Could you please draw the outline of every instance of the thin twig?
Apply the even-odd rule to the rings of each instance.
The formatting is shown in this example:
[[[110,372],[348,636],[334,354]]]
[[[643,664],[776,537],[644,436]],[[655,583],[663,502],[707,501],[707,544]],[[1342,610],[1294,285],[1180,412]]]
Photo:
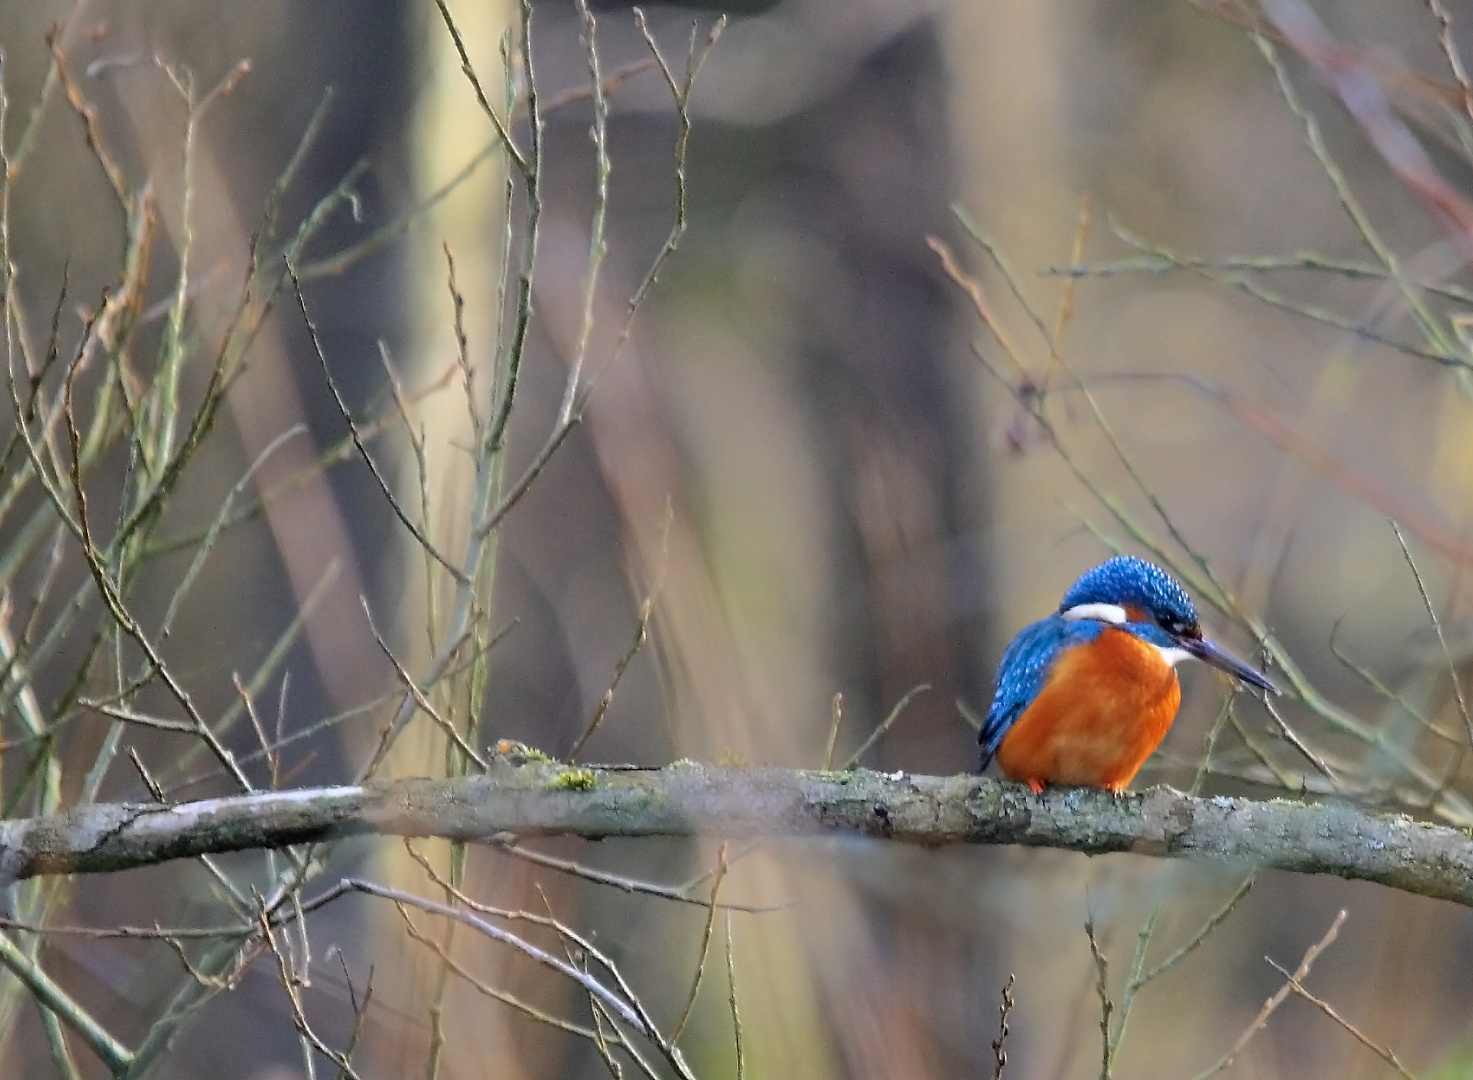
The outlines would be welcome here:
[[[478,978],[446,951],[441,944],[419,929],[403,905],[399,909],[409,937],[431,951],[442,965],[482,995],[504,1003],[536,1021],[570,1034],[584,1038],[593,1039],[595,1034],[592,1030],[555,1016],[542,1010],[507,991],[495,987]]]
[[[1256,30],[1249,35],[1274,73],[1284,102],[1301,125],[1308,145],[1363,241],[1385,268],[1407,306],[1408,313],[1426,338],[1440,352],[1452,357],[1456,354],[1434,314],[1430,311],[1415,284],[1405,273],[1400,259],[1379,234],[1325,143],[1316,118],[1302,103],[1272,42]],[[1285,8],[1270,12],[1270,18],[1284,31]],[[1316,68],[1319,57],[1311,55],[1306,57]],[[1396,161],[1387,161],[1396,170]]]
[[[1413,1076],[1401,1063],[1394,1052],[1387,1047],[1374,1042],[1357,1028],[1344,1018],[1327,1002],[1306,990],[1299,978],[1289,972],[1271,959],[1266,958],[1268,963],[1277,971],[1288,979],[1288,984],[1296,994],[1314,1005],[1364,1046],[1393,1068],[1403,1080],[1416,1080]]]
[[[404,908],[417,908],[431,914],[457,921],[498,942],[514,948],[539,964],[556,972],[583,987],[628,1024],[642,1030],[644,1025],[630,1003],[595,979],[552,954],[466,910],[445,904],[399,889],[359,878],[345,878],[325,893],[302,905],[304,913],[316,910],[347,893],[358,892],[388,900]]]
[[[1316,959],[1335,941],[1347,915],[1346,910],[1341,910],[1323,937],[1306,951],[1299,965],[1282,987],[1266,1000],[1255,1018],[1242,1033],[1229,1051],[1216,1063],[1199,1074],[1194,1080],[1205,1080],[1229,1066],[1256,1035],[1267,1025],[1269,1018],[1293,990],[1293,983],[1303,981],[1309,973]]]
[[[0,934],[0,962],[36,999],[38,1003],[58,1015],[67,1026],[81,1038],[115,1077],[125,1075],[135,1062],[136,1056],[116,1039],[89,1013],[48,976],[37,963],[13,942],[8,935]]]
[[[705,908],[711,901],[687,895],[684,890],[598,870],[575,861],[561,859],[523,846],[514,839],[491,841],[492,848],[525,861],[596,884],[617,888],[626,893],[644,895]],[[786,901],[768,905],[747,905],[722,901],[717,904],[718,909],[751,913],[768,913],[787,909],[795,905],[799,900],[795,897]],[[701,880],[708,880],[711,875],[706,873]]]
[[[456,279],[454,258],[448,240],[441,245],[447,266],[447,279],[446,286],[452,302],[453,321],[453,331],[456,344],[456,363],[461,373],[463,390],[470,424],[477,443],[481,441],[484,422],[476,406],[477,397],[474,384],[474,373],[469,354],[469,343],[464,322],[465,301]],[[407,417],[401,405],[401,415]],[[386,354],[384,366],[388,367]]]
[[[612,703],[615,694],[630,666],[648,639],[648,629],[652,617],[653,605],[663,585],[667,564],[669,536],[674,517],[673,504],[667,499],[659,528],[658,553],[652,575],[652,583],[639,609],[635,633],[630,645],[617,664],[613,677],[587,727],[564,759],[569,763],[573,762],[603,721]]]
[[[1279,734],[1313,766],[1333,787],[1338,788],[1340,784],[1340,777],[1325,761],[1322,756],[1306,743],[1302,737],[1288,724],[1272,701],[1265,698],[1263,703]]]
[[[724,30],[728,18],[723,15],[713,24],[703,44],[698,46],[696,24],[692,23],[684,77],[677,80],[649,30],[643,11],[636,6],[633,11],[636,24],[671,93],[677,110],[678,130],[674,151],[675,195],[675,219],[664,243],[628,302],[623,327],[605,363],[610,364],[620,356],[631,336],[635,317],[666,265],[674,255],[687,228],[688,198],[687,161],[692,125],[689,103],[698,73]],[[585,398],[596,378],[596,372],[588,381]]]
[[[357,1074],[344,1054],[329,1047],[308,1022],[302,1002],[300,990],[305,978],[300,972],[306,968],[305,962],[299,965],[292,962],[286,955],[287,951],[277,940],[275,929],[264,910],[258,920],[258,927],[267,949],[275,959],[278,979],[287,999],[295,1028],[302,1039],[314,1050],[338,1066],[341,1073],[357,1080]],[[311,1057],[309,1052],[306,1058],[310,1076]],[[299,927],[304,920],[297,920]]]
[[[381,635],[375,623],[366,597],[359,598],[373,635],[382,652],[394,668],[399,680],[420,708],[446,735],[464,756],[485,771],[488,767],[486,760],[467,742],[452,722],[443,717],[427,697]]]
[[[1234,285],[1242,272],[1253,274],[1302,271],[1342,276],[1352,280],[1387,281],[1388,275],[1384,268],[1365,261],[1334,257],[1311,251],[1280,255],[1242,255],[1194,256],[1158,249],[1153,245],[1137,244],[1126,238],[1131,235],[1112,219],[1112,231],[1126,233],[1121,238],[1135,247],[1160,253],[1100,262],[1044,265],[1038,271],[1041,275],[1074,278],[1099,278],[1132,274],[1165,275],[1180,271],[1200,273],[1203,277]],[[1473,303],[1473,292],[1453,282],[1443,282],[1430,277],[1413,279],[1419,288],[1431,294],[1464,303]]]
[[[1113,1006],[1108,989],[1108,962],[1098,944],[1092,914],[1087,917],[1084,925],[1096,974],[1096,992],[1100,1002],[1100,1028],[1102,1040],[1102,1050],[1100,1080],[1109,1080],[1111,1075],[1112,1053],[1110,1022]]]
[[[719,890],[728,872],[727,852],[729,843],[723,842],[718,851],[716,869],[713,876],[706,919],[703,928],[697,964],[685,1005],[670,1035],[670,1040],[673,1044],[678,1042],[693,1013],[702,981],[718,908],[717,901]]]
[[[337,408],[348,427],[353,444],[373,477],[382,495],[400,522],[411,534],[422,549],[451,574],[457,583],[464,584],[464,572],[441,553],[417,523],[410,519],[368,449],[352,412],[345,401],[331,372],[315,324],[308,311],[301,283],[294,267],[289,263],[287,268],[301,315],[308,332],[312,347]]]
[[[853,771],[864,756],[888,731],[912,701],[921,694],[931,689],[930,684],[921,683],[911,689],[898,701],[885,718],[844,764],[840,771]]]
[[[831,769],[837,739],[842,723],[842,705],[843,697],[841,692],[836,692],[833,696],[831,703],[831,721],[822,766],[826,772]]]
[[[1001,992],[1001,1002],[999,1008],[999,1028],[997,1037],[991,1043],[995,1063],[991,1080],[1002,1080],[1004,1069],[1007,1063],[1006,1040],[1009,1033],[1008,1018],[1014,1003],[1011,992],[1015,982],[1015,974],[1009,973]]]
[[[927,237],[927,243],[940,259],[944,273],[965,291],[984,326],[992,333],[1023,379],[1031,383],[1030,369],[1024,353],[1016,344],[1002,323],[995,315],[986,299],[979,282],[963,271],[950,247],[936,237]]]
[[[1458,87],[1463,111],[1469,119],[1473,119],[1473,90],[1463,61],[1454,41],[1452,19],[1440,0],[1427,0],[1428,7],[1438,22],[1438,40]]]
[[[272,743],[261,722],[256,710],[254,700],[249,689],[243,682],[238,673],[232,672],[232,683],[255,732],[263,755],[267,763],[271,777],[270,787],[275,790],[279,785],[279,756],[272,747]]]
[[[1420,572],[1399,526],[1394,520],[1390,525],[1417,586],[1418,592],[1438,640],[1451,680],[1461,719],[1469,741],[1469,747],[1473,747],[1473,723],[1459,673],[1443,630],[1442,624]]]
[[[108,147],[95,106],[87,99],[71,73],[66,55],[58,43],[56,31],[54,29],[46,41],[51,52],[55,71],[64,89],[69,102],[84,124],[88,145],[99,164],[119,204],[126,214],[132,205],[132,192],[120,166]]]
[[[1394,705],[1408,718],[1429,734],[1445,742],[1458,746],[1466,746],[1466,735],[1444,729],[1424,714],[1403,694],[1388,685],[1366,666],[1356,661],[1339,646],[1338,637],[1340,619],[1333,624],[1328,645],[1332,654],[1344,667],[1362,680],[1378,695]]]
[[[634,636],[630,644],[616,665],[613,677],[601,698],[599,704],[589,722],[565,757],[565,762],[572,763],[601,725],[612,703],[616,691],[633,661],[648,638],[648,627],[652,611],[652,599],[646,596],[639,609]]]
[[[732,1020],[735,1056],[735,1072],[736,1080],[745,1080],[745,1062],[734,959],[732,916],[728,913],[725,920],[726,964],[729,990],[728,999],[729,1010]]]
[[[471,86],[478,103],[494,129],[502,146],[519,171],[525,176],[535,171],[537,164],[537,155],[535,151],[530,156],[525,156],[515,143],[504,122],[491,106],[471,62],[459,29],[451,15],[445,0],[436,0],[436,5],[450,35],[460,60],[462,72]],[[533,77],[530,68],[526,72],[527,81],[531,82]],[[533,124],[537,123],[537,113],[535,108],[532,112]]]
[[[1256,882],[1256,874],[1250,872],[1224,904],[1216,910],[1190,939],[1159,964],[1132,980],[1132,987],[1139,988],[1168,972],[1203,944],[1212,931],[1228,917]]]
[[[593,103],[593,123],[589,131],[594,148],[594,200],[591,215],[589,252],[584,284],[583,309],[574,350],[557,416],[557,426],[569,424],[578,396],[578,390],[594,322],[594,311],[600,271],[607,249],[605,230],[611,165],[608,149],[608,101],[604,94],[597,45],[597,24],[586,0],[575,0],[581,23]]]

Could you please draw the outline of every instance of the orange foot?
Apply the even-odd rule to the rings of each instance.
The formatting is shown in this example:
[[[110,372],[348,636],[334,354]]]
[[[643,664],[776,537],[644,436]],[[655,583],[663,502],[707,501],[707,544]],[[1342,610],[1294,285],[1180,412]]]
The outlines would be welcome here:
[[[1045,784],[1039,780],[1030,778],[1025,781],[1035,795],[1042,794]]]

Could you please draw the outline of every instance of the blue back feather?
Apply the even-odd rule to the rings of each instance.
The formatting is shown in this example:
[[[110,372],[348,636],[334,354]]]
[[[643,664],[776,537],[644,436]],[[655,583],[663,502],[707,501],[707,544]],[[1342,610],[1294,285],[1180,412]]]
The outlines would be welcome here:
[[[1007,648],[1000,663],[997,688],[987,718],[978,736],[983,748],[982,769],[989,763],[1006,733],[1045,685],[1052,662],[1065,650],[1094,640],[1105,628],[1105,624],[1094,620],[1069,621],[1056,614],[1034,623],[1020,631]]]

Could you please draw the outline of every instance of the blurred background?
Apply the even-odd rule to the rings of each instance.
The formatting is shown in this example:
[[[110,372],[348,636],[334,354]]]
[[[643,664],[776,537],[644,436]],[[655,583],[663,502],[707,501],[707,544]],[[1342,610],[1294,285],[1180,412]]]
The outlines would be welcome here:
[[[1204,790],[1265,796],[1302,785],[1470,823],[1397,760],[1469,793],[1453,680],[1389,518],[1401,522],[1459,672],[1468,673],[1473,423],[1457,316],[1466,275],[1445,227],[1289,43],[1276,52],[1354,200],[1355,222],[1236,5],[1176,0],[999,0],[972,4],[786,0],[715,8],[652,6],[647,27],[677,75],[723,11],[730,16],[691,98],[687,229],[612,361],[629,302],[676,222],[676,109],[627,6],[595,7],[610,104],[608,254],[593,297],[589,411],[500,535],[495,616],[512,630],[491,653],[485,733],[564,754],[589,722],[652,599],[649,643],[635,656],[583,760],[659,764],[682,757],[816,767],[841,694],[841,762],[912,688],[926,684],[863,764],[941,774],[976,768],[975,735],[956,703],[984,715],[999,653],[1017,628],[1051,611],[1074,578],[1142,528],[1190,573],[1203,557],[1246,615],[1268,625],[1320,699],[1287,703],[1284,717],[1331,765],[1329,783],[1246,698],[1214,748]],[[295,221],[359,162],[355,204],[314,243],[306,297],[336,380],[355,410],[387,400],[384,354],[406,386],[428,385],[457,354],[445,248],[452,254],[472,366],[487,371],[498,334],[503,184],[489,129],[434,3],[337,0],[46,3],[0,3],[6,146],[11,152],[46,83],[52,25],[131,185],[153,184],[161,235],[149,304],[166,299],[180,249],[184,106],[152,58],[190,69],[202,93],[247,58],[252,68],[198,126],[191,193],[194,331],[207,343],[241,285],[244,250],[272,186],[331,87],[322,130],[286,197],[282,218]],[[1003,849],[924,851],[871,843],[803,841],[741,850],[721,898],[782,909],[733,919],[747,1077],[992,1077],[1001,987],[1014,974],[1006,1078],[1099,1075],[1097,971],[1082,924],[1092,916],[1118,1003],[1142,925],[1158,909],[1148,967],[1188,940],[1241,883],[1248,868]],[[1338,880],[1266,874],[1192,957],[1138,995],[1115,1067],[1119,1076],[1194,1077],[1227,1053],[1283,977],[1344,907],[1349,919],[1308,985],[1420,1077],[1472,1075],[1473,920],[1459,907]],[[204,702],[231,700],[230,671],[250,669],[310,597],[310,615],[281,692],[288,731],[372,698],[395,684],[358,598],[410,668],[427,658],[421,556],[356,459],[306,483],[227,541],[175,637],[173,655]],[[544,444],[581,328],[595,187],[587,61],[574,6],[538,0],[533,21],[535,80],[548,106],[534,319],[509,456],[516,473]],[[17,307],[44,329],[66,278],[65,334],[117,273],[126,227],[74,113],[52,92],[9,200]],[[699,957],[705,910],[598,887],[488,851],[471,853],[467,890],[492,904],[555,912],[607,950],[661,1020],[680,1015]],[[295,474],[345,431],[292,300],[259,334],[201,474],[173,512],[202,522],[251,461],[292,423],[308,430],[261,467],[261,487]],[[377,966],[361,1075],[424,1075],[436,966],[393,913],[357,900],[315,917],[320,975],[303,999],[323,1033],[342,1041],[352,1018],[335,946],[356,980]],[[1427,7],[1359,0],[1318,11],[1457,191],[1473,188],[1463,97]],[[268,962],[202,1008],[158,1075],[302,1076],[291,1012]],[[441,1077],[607,1076],[594,1048],[453,981]],[[48,950],[51,970],[126,1038],[165,1006],[178,969],[159,945],[65,941]],[[1309,1002],[1291,998],[1230,1067],[1237,1077],[1374,1077],[1392,1070]],[[77,883],[58,921],[99,925],[187,922],[211,902],[203,874],[169,868]],[[437,530],[464,518],[470,432],[463,398],[446,391],[420,402]],[[715,868],[717,844],[568,842],[541,850],[634,878],[680,885]],[[1225,690],[1208,671],[1185,670],[1182,714],[1137,784],[1191,785]],[[461,936],[454,955],[487,984],[586,1022],[586,1002],[523,960]],[[736,1075],[719,939],[683,1043],[700,1077]],[[291,784],[341,781],[377,736],[377,722],[340,725],[288,754]],[[499,108],[508,5],[450,3],[470,58]],[[371,253],[341,268],[323,261],[421,204],[476,159],[470,178]],[[406,860],[366,842],[343,846],[342,865],[426,890]],[[943,270],[929,237],[953,250],[1013,344],[1010,355]],[[23,1016],[3,1047],[7,1075],[47,1063],[39,1022]],[[1053,341],[1042,335],[952,205],[996,242]],[[1203,605],[1207,632],[1246,656],[1258,646],[1245,620]],[[404,775],[443,769],[443,750],[429,737],[391,762]],[[383,444],[391,478],[412,488],[415,465],[406,440]],[[138,779],[118,769],[104,795],[140,798]],[[139,753],[167,771],[171,744],[143,740]],[[1473,49],[1473,26],[1451,23],[1449,41]],[[1418,285],[1388,283],[1386,252]],[[1380,694],[1337,650],[1400,696]]]

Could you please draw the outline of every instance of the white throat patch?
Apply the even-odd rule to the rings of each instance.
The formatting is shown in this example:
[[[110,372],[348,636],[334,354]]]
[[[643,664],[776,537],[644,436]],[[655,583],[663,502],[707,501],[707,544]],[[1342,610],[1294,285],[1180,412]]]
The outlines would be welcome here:
[[[1154,646],[1167,664],[1173,668],[1183,660],[1193,658],[1193,654],[1180,647],[1172,647]]]
[[[1128,621],[1125,610],[1121,606],[1107,603],[1090,603],[1073,606],[1060,614],[1065,620],[1074,621],[1091,619],[1116,625],[1123,625]]]

